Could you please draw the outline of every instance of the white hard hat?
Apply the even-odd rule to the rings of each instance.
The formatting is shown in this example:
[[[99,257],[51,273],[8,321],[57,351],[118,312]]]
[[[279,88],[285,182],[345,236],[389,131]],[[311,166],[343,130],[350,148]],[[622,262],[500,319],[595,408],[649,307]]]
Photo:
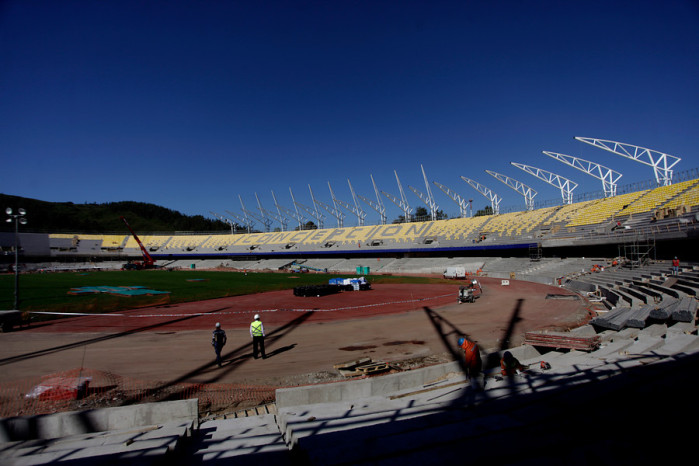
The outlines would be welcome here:
[[[259,320],[260,318],[259,314],[255,314],[254,318],[255,320]]]
[[[215,326],[218,328],[220,327],[220,323],[217,322]]]

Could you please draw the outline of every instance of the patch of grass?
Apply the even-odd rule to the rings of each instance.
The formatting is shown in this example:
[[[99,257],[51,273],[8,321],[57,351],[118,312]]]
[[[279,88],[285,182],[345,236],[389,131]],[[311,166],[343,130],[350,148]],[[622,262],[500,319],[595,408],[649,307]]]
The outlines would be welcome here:
[[[80,273],[29,274],[20,276],[20,309],[24,311],[83,312],[103,313],[170,303],[179,303],[287,289],[302,285],[327,283],[330,278],[352,276],[347,274],[292,274],[225,272],[145,270],[141,271],[107,271]],[[105,294],[69,295],[70,289],[86,286],[140,286],[159,291],[170,291],[168,295],[140,296],[125,297]],[[0,309],[12,309],[14,301],[14,275],[1,275],[0,280]],[[371,284],[388,283],[438,283],[444,280],[415,277],[369,276]],[[36,316],[36,320],[45,320],[52,316]]]

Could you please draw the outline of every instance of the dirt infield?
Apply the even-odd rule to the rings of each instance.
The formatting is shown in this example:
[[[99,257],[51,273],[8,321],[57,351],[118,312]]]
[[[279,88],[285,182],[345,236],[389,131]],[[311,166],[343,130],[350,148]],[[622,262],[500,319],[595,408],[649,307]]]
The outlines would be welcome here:
[[[333,364],[366,356],[388,362],[409,360],[437,362],[454,358],[449,350],[460,335],[467,335],[485,350],[502,349],[520,344],[526,331],[545,328],[565,329],[581,325],[590,318],[589,304],[569,291],[546,285],[513,280],[504,286],[499,279],[482,278],[484,293],[474,304],[455,304],[460,283],[432,285],[376,285],[373,290],[310,298],[295,297],[290,290],[177,305],[167,305],[101,316],[88,316],[57,320],[0,336],[0,382],[36,377],[58,371],[84,367],[148,381],[207,383],[260,383],[282,386],[316,382],[337,377]],[[260,313],[266,329],[267,359],[253,360],[248,326],[254,313]],[[221,322],[228,335],[223,368],[216,368],[210,340],[215,322]]]

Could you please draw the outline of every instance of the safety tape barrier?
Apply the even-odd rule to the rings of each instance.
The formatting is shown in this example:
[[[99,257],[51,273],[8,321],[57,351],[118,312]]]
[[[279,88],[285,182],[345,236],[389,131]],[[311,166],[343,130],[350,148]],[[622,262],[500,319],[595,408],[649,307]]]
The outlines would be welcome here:
[[[45,376],[14,381],[0,382],[0,417],[26,416],[87,409],[95,409],[139,403],[198,398],[201,413],[227,411],[269,403],[275,401],[275,390],[280,387],[262,385],[240,384],[183,382],[171,384],[135,379],[93,369],[83,368],[53,373]]]
[[[38,311],[29,311],[29,313],[47,315],[80,316],[105,317],[144,318],[163,317],[185,317],[210,316],[240,314],[250,314],[250,310],[244,311],[224,311],[208,313],[204,312],[195,313],[163,314],[136,314],[136,315],[120,313],[84,313],[62,312]],[[453,296],[453,293],[442,295],[408,300],[404,300],[353,306],[342,307],[330,309],[304,309],[288,308],[253,310],[257,313],[276,312],[333,312],[399,304],[421,302],[449,297]]]

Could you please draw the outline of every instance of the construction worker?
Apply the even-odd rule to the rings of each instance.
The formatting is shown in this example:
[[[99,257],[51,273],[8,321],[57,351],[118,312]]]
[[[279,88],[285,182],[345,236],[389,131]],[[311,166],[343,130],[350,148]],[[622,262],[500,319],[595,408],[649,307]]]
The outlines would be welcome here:
[[[265,334],[263,325],[260,319],[259,314],[255,314],[254,319],[250,326],[250,334],[253,341],[253,355],[256,360],[258,357],[258,353],[261,353],[262,359],[266,359],[265,349],[264,344],[264,340]]]
[[[219,367],[221,367],[221,352],[226,343],[227,339],[225,331],[221,327],[221,323],[216,323],[215,328],[213,332],[212,339],[212,345],[214,348],[216,356],[216,362]]]
[[[464,355],[466,374],[469,378],[469,379],[474,378],[479,375],[482,369],[482,362],[479,349],[477,344],[462,337],[458,341],[459,347],[464,351]]]
[[[506,351],[503,356],[501,360],[501,371],[502,375],[507,376],[513,376],[520,373],[526,369],[509,351]]]
[[[672,262],[672,273],[675,277],[676,276],[679,274],[679,267],[680,263],[678,258],[679,257],[675,256]]]

